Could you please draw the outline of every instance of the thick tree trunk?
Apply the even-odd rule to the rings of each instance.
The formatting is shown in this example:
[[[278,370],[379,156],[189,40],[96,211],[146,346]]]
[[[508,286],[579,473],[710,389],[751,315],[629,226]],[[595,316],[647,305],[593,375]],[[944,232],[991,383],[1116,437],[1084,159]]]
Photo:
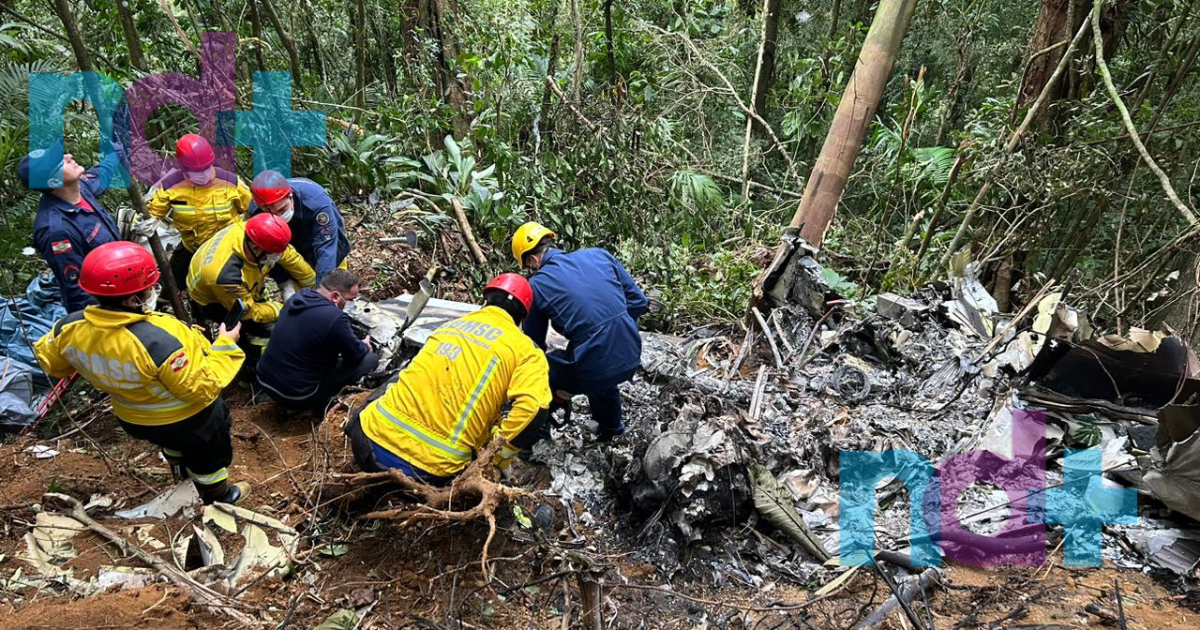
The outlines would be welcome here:
[[[754,75],[755,79],[752,94],[753,101],[752,106],[756,114],[763,120],[767,119],[766,103],[768,90],[772,83],[775,69],[778,29],[781,0],[765,0],[764,5],[765,12],[763,18],[762,40],[760,44],[759,53]],[[754,118],[750,118],[754,133],[761,138],[767,135]]]
[[[302,88],[304,84],[298,49],[295,40],[284,26],[270,0],[260,0],[264,12],[279,36],[287,52],[293,84],[298,88]]]
[[[263,50],[265,43],[261,19],[258,8],[258,0],[247,0],[253,36],[258,40],[254,47],[254,52],[259,72],[266,72],[268,67]]]
[[[820,247],[842,196],[854,162],[877,109],[901,43],[915,7],[916,0],[880,0],[879,6],[817,161],[808,180],[803,197],[791,222],[790,226],[802,226],[801,234],[815,246]]]
[[[1092,3],[1088,0],[1042,0],[1030,42],[1027,56],[1029,60],[1018,97],[1016,111],[1026,108],[1040,94],[1062,57],[1065,44],[1089,16]],[[1101,29],[1106,57],[1111,57],[1116,51],[1129,21],[1130,16],[1135,4],[1130,0],[1118,0],[1105,8],[1101,15]],[[1058,85],[1048,97],[1048,103],[1067,98],[1077,98],[1082,91],[1090,85],[1091,74],[1090,70],[1069,72],[1068,80]],[[1041,110],[1044,118],[1049,108]]]
[[[141,45],[140,36],[137,30],[132,10],[129,3],[134,0],[115,0],[119,19],[129,53],[130,62],[133,67],[143,72],[148,72]]]

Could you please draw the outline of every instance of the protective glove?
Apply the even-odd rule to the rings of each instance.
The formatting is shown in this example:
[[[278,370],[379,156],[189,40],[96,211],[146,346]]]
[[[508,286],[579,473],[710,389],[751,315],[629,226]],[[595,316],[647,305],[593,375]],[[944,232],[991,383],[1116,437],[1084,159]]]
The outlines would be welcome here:
[[[288,280],[280,283],[279,287],[281,292],[282,302],[287,302],[296,293],[297,289],[296,282],[292,280]]]
[[[133,229],[134,234],[143,237],[148,238],[152,235],[157,233],[160,228],[166,228],[166,223],[160,219],[156,218],[150,218],[138,222],[134,224]]]

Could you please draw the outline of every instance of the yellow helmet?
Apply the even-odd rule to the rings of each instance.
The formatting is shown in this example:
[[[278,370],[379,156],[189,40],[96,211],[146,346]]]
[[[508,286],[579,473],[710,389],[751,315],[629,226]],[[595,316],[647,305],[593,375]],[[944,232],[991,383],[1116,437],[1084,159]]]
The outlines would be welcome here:
[[[530,221],[522,225],[516,232],[511,242],[512,252],[519,266],[523,264],[523,258],[525,254],[536,247],[545,237],[556,238],[555,233],[539,223]]]

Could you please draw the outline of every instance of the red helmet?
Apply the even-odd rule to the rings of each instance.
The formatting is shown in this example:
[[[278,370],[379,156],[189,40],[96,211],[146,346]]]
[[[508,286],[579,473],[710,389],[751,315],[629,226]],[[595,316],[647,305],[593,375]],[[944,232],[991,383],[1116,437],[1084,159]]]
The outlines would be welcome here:
[[[517,300],[525,307],[526,313],[531,311],[533,304],[533,290],[525,277],[515,273],[503,273],[496,277],[485,287],[485,291],[492,289],[497,289],[505,292]]]
[[[287,179],[279,171],[267,170],[256,175],[252,182],[251,189],[254,200],[261,207],[281,200],[291,192],[291,186]]]
[[[255,245],[268,253],[275,254],[281,253],[288,247],[291,236],[291,231],[287,223],[281,218],[268,212],[261,212],[253,216],[246,222],[245,233]]]
[[[114,241],[99,246],[87,254],[83,262],[79,278],[79,286],[86,292],[94,296],[117,297],[136,294],[154,285],[159,281],[160,275],[154,256],[136,243],[125,241]]]
[[[195,134],[186,134],[177,140],[176,149],[176,158],[184,169],[192,171],[199,171],[207,168],[213,164],[215,157],[214,152],[209,142],[202,136]]]

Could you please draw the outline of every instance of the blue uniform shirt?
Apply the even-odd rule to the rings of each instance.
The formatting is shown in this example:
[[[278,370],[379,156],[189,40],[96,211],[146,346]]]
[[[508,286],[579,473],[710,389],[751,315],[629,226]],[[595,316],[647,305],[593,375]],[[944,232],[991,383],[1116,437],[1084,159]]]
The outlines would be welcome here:
[[[637,367],[640,363],[641,339],[635,320],[647,310],[648,301],[624,267],[607,250],[592,248],[568,253],[552,248],[544,254],[541,268],[528,279],[534,291],[534,306],[524,322],[524,330],[543,349],[549,322],[570,341],[565,353],[550,353],[547,360],[571,371],[572,379],[581,382],[607,379]]]
[[[292,232],[291,244],[306,262],[314,268],[317,283],[344,260],[350,250],[350,243],[345,230],[344,221],[331,198],[322,186],[306,178],[292,178],[288,180],[292,190],[294,214],[288,224]],[[250,214],[257,214],[260,210],[256,203],[251,205]]]
[[[87,210],[65,201],[49,192],[42,193],[33,228],[33,244],[46,261],[59,285],[67,312],[74,312],[83,308],[92,298],[78,286],[79,274],[84,257],[99,245],[121,239],[119,228],[97,198],[108,189],[110,181],[120,165],[120,156],[115,152],[109,154],[101,163],[88,170],[79,181],[82,196],[92,208]]]

